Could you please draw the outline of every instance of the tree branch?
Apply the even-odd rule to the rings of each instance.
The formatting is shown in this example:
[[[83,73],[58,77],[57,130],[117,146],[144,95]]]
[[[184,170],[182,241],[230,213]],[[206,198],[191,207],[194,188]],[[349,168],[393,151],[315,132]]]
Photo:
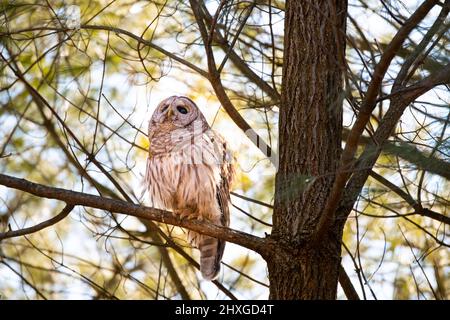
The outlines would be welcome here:
[[[443,32],[448,31],[447,26],[445,26],[445,19],[448,14],[450,7],[450,0],[446,0],[439,15],[433,24],[429,29],[419,44],[409,56],[405,60],[394,82],[392,87],[394,92],[399,88],[400,88],[402,84],[406,83],[415,71],[419,64],[418,65],[419,60],[421,62],[426,58],[427,54],[422,54],[422,51],[426,48],[433,37],[437,32]],[[427,51],[429,52],[429,48]]]
[[[38,224],[34,226],[17,230],[5,232],[6,233],[0,233],[0,241],[4,239],[9,238],[21,236],[37,232],[43,229],[51,226],[55,224],[63,219],[71,212],[74,207],[73,205],[67,204],[59,214],[52,218]]]
[[[432,210],[422,207],[422,205],[412,198],[409,194],[404,191],[399,187],[382,176],[371,170],[370,175],[372,177],[380,183],[387,187],[394,192],[403,199],[411,206],[415,209],[414,214],[425,216],[444,223],[450,225],[450,218]]]
[[[197,66],[170,52],[166,50],[152,42],[144,39],[126,30],[116,27],[100,25],[96,25],[82,24],[79,29],[90,30],[109,31],[118,34],[122,34],[127,36],[133,39],[139,43],[147,46],[161,53],[185,66],[193,70],[202,76],[208,79],[208,73]],[[37,27],[27,28],[23,29],[4,32],[0,32],[0,36],[8,36],[25,32],[44,31],[46,30],[51,31],[63,32],[72,31],[72,29],[60,27],[39,26]]]
[[[235,230],[212,224],[206,221],[190,220],[181,220],[178,215],[170,212],[153,208],[142,206],[119,200],[107,198],[69,190],[42,185],[25,180],[2,174],[0,174],[0,185],[26,192],[42,198],[56,199],[63,201],[72,206],[79,205],[127,215],[148,220],[160,222],[186,228],[206,235],[222,239],[242,246],[255,251],[263,255],[267,254],[270,250],[271,246],[268,240]]]
[[[219,45],[226,55],[224,59],[225,62],[228,57],[233,63],[250,81],[254,83],[259,87],[275,101],[278,102],[281,100],[279,93],[264,80],[256,74],[242,58],[237,54],[233,48],[233,43],[229,44],[220,32],[215,32],[213,36],[218,45]],[[201,6],[203,10],[202,9],[206,23],[211,26],[213,22],[213,17],[209,13],[203,3]],[[195,0],[192,3],[200,7],[199,2]],[[255,2],[250,5],[250,7],[254,6]],[[222,67],[217,70],[221,71]]]
[[[254,135],[254,137],[249,136],[250,140],[262,151],[264,155],[268,157],[274,166],[277,167],[277,157],[272,150],[267,144],[252,128],[237,110],[228,96],[222,84],[221,77],[216,65],[213,51],[208,39],[210,38],[203,20],[204,14],[196,0],[190,0],[191,7],[193,12],[203,40],[208,63],[209,79],[210,83],[213,88],[218,99],[230,117],[241,130],[248,135]],[[214,28],[210,31],[213,32]]]
[[[384,153],[397,156],[422,169],[450,180],[450,163],[438,158],[429,156],[412,145],[405,142],[396,142],[386,141],[381,148]],[[360,136],[360,145],[367,145],[373,142],[371,138],[366,136]],[[343,134],[344,141],[346,140],[349,132],[349,129],[344,129]]]
[[[354,173],[348,181],[344,190],[339,191],[345,195],[343,195],[338,204],[334,204],[336,208],[340,207],[338,215],[342,217],[348,216],[371,171],[377,160],[383,148],[384,143],[391,134],[407,106],[415,99],[422,94],[436,85],[450,82],[450,63],[444,67],[444,68],[411,86],[421,88],[412,94],[403,96],[392,101],[390,106],[379,125],[375,133],[372,138],[373,142],[367,145],[357,161],[357,165],[353,169]],[[329,218],[336,212],[328,212]]]
[[[313,238],[313,243],[319,243],[333,221],[337,209],[344,193],[346,183],[351,174],[354,158],[360,138],[376,104],[376,99],[378,95],[384,76],[397,52],[409,34],[420,22],[436,4],[439,0],[428,0],[423,3],[420,6],[402,26],[393,38],[376,66],[370,83],[356,120],[348,136],[346,143],[332,188],[323,212],[315,230]]]
[[[372,78],[359,112],[355,123],[348,137],[345,149],[342,155],[342,162],[341,166],[344,167],[352,160],[356,150],[359,138],[365,127],[375,106],[376,101],[384,76],[397,52],[410,32],[415,28],[434,6],[439,1],[435,0],[426,0],[403,25],[391,41],[384,52],[373,73]],[[335,180],[340,181],[340,179]]]
[[[342,265],[340,265],[339,272],[339,282],[348,300],[360,300],[360,299],[350,279]]]

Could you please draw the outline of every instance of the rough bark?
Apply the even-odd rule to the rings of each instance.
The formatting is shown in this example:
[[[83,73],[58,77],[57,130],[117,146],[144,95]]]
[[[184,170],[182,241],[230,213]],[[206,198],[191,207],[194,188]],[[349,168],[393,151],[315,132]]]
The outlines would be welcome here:
[[[279,166],[276,178],[276,188],[272,238],[282,245],[283,250],[279,250],[268,261],[269,276],[271,288],[270,299],[334,299],[336,295],[340,262],[340,243],[342,231],[340,226],[332,226],[323,241],[314,246],[309,240],[318,223],[333,183],[333,176],[339,162],[342,137],[342,110],[343,94],[342,83],[345,46],[345,24],[347,5],[347,0],[321,1],[287,1],[286,7],[282,99],[279,128]]]

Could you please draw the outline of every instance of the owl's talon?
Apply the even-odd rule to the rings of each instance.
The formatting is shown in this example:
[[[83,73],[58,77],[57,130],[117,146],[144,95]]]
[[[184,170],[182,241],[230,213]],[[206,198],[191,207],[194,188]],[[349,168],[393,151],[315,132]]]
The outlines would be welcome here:
[[[199,217],[195,214],[191,214],[187,217],[190,219],[194,219],[201,220],[201,217]]]
[[[197,216],[197,214],[187,211],[186,211],[181,214],[181,215],[183,219],[194,220],[199,219],[197,220],[201,220],[200,217]]]
[[[191,219],[196,216],[189,211],[187,210],[179,210],[181,211],[177,212],[180,218],[180,220],[181,220],[186,218]]]
[[[183,220],[186,216],[186,214],[182,212],[180,213],[179,214],[180,220]]]
[[[196,215],[191,213],[192,214],[189,214],[185,215],[185,218],[189,220],[196,219],[197,218]]]

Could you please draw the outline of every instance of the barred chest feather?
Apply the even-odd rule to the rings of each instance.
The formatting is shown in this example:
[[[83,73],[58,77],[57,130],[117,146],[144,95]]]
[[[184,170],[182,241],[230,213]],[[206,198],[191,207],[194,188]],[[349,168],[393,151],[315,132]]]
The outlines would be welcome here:
[[[213,131],[207,131],[196,136],[191,136],[177,144],[167,152],[152,154],[147,161],[146,183],[151,201],[151,205],[163,209],[175,211],[188,211],[199,216],[199,218],[206,218],[210,220],[216,220],[221,216],[216,194],[221,180],[221,165],[223,150],[222,145],[215,139]]]

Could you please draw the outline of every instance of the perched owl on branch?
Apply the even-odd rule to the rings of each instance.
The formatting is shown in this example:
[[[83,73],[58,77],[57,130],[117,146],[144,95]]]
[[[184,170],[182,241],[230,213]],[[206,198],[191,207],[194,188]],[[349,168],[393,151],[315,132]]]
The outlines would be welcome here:
[[[229,210],[230,192],[230,187],[234,174],[233,159],[225,141],[215,132],[211,129],[202,113],[193,101],[187,97],[177,96],[172,96],[159,103],[149,123],[148,136],[150,144],[145,179],[150,199],[152,205],[161,209],[170,210],[182,217],[204,219],[221,226],[229,226],[230,214]],[[225,246],[225,241],[208,236],[189,231],[188,238],[191,243],[200,250],[200,268],[203,278],[211,280],[218,276],[220,265]]]

